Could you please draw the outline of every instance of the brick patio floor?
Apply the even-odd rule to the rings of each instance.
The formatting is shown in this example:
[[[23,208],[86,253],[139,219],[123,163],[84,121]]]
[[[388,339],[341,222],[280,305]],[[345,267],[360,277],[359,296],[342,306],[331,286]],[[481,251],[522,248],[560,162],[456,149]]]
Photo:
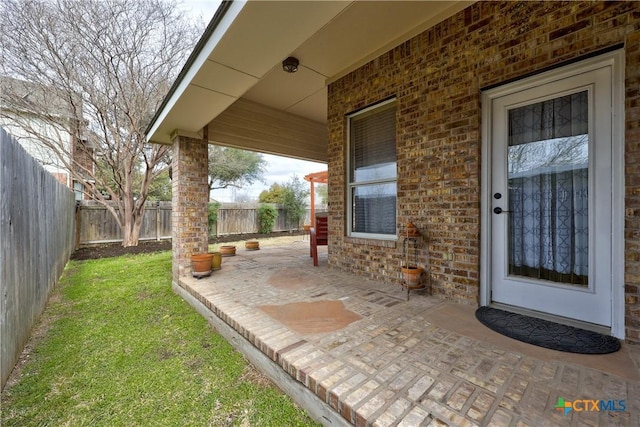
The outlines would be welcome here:
[[[612,426],[640,426],[640,348],[624,345],[619,352],[608,355],[576,355],[538,348],[494,333],[475,320],[473,307],[448,303],[424,293],[413,292],[408,302],[403,290],[396,286],[367,280],[327,268],[326,248],[321,248],[320,266],[314,268],[308,254],[308,242],[299,242],[290,246],[249,251],[239,248],[236,257],[223,258],[222,270],[213,273],[211,277],[198,280],[188,277],[181,279],[180,286],[218,317],[349,422],[358,426]],[[594,411],[590,403],[583,404],[588,410],[563,413],[554,408],[560,398],[568,402],[579,400],[613,400],[618,410],[624,400],[625,411]]]

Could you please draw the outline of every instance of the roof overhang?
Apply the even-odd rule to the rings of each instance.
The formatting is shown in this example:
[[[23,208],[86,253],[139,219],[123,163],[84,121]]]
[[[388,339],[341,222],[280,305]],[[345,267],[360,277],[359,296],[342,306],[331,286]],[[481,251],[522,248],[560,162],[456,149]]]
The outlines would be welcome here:
[[[326,143],[327,85],[394,47],[463,9],[473,2],[463,1],[256,1],[223,2],[147,130],[147,139],[152,142],[169,144],[175,131],[201,137],[203,128],[208,126],[209,142],[264,152],[326,162]],[[290,55],[300,60],[299,70],[293,74],[284,72],[281,63]]]

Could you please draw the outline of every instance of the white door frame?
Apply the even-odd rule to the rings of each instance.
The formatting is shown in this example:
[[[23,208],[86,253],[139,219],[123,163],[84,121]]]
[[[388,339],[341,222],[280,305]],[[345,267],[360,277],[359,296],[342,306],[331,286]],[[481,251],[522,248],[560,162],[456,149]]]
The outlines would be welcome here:
[[[491,228],[492,191],[491,186],[492,153],[491,140],[492,107],[493,99],[512,93],[542,85],[605,66],[611,66],[613,79],[612,86],[612,98],[613,106],[612,119],[613,137],[611,150],[612,158],[612,243],[611,247],[612,271],[611,308],[612,318],[611,335],[623,339],[625,335],[624,315],[625,311],[624,297],[624,146],[625,121],[624,116],[624,50],[620,49],[507,84],[482,92],[481,206],[480,287],[480,306],[491,305]]]

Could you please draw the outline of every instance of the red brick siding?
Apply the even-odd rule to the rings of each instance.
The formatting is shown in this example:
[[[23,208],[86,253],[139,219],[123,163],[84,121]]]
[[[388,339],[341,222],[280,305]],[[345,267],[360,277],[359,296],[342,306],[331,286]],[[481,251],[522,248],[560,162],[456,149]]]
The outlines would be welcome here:
[[[402,249],[400,244],[345,238],[345,143],[345,114],[392,96],[397,97],[398,226],[412,220],[426,236],[419,247],[419,260],[429,268],[428,278],[433,294],[462,303],[477,304],[479,298],[480,192],[481,141],[480,88],[501,83],[625,42],[626,55],[626,267],[627,335],[630,341],[640,342],[640,255],[640,163],[639,122],[640,110],[638,32],[640,28],[640,2],[480,2],[384,54],[329,86],[328,140],[330,195],[330,240],[329,261],[334,266],[371,277],[397,283],[400,279],[399,268]]]
[[[66,186],[70,185],[69,184],[68,174],[64,172],[51,172],[51,173],[57,181]]]

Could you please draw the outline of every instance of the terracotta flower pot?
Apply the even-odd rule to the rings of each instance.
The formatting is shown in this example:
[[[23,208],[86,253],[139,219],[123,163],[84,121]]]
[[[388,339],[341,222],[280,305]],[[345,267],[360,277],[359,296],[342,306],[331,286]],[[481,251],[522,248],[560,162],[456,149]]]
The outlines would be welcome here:
[[[212,270],[219,270],[221,269],[222,255],[220,252],[216,251],[217,252],[211,252],[212,256],[213,256],[212,261]]]
[[[236,256],[236,246],[220,246],[219,250],[221,254],[222,257]]]
[[[191,259],[192,273],[195,275],[206,275],[211,273],[212,267],[213,254],[207,253],[195,253],[197,254],[192,254]]]
[[[422,272],[423,271],[421,267],[404,267],[403,265],[402,269],[403,281],[405,286],[410,287],[420,287],[420,280]]]
[[[260,249],[259,245],[259,241],[255,240],[251,241],[246,241],[245,244],[245,249],[248,250],[258,250]]]
[[[406,235],[409,237],[415,237],[420,236],[420,233],[416,226],[411,222],[408,222],[406,225]]]

